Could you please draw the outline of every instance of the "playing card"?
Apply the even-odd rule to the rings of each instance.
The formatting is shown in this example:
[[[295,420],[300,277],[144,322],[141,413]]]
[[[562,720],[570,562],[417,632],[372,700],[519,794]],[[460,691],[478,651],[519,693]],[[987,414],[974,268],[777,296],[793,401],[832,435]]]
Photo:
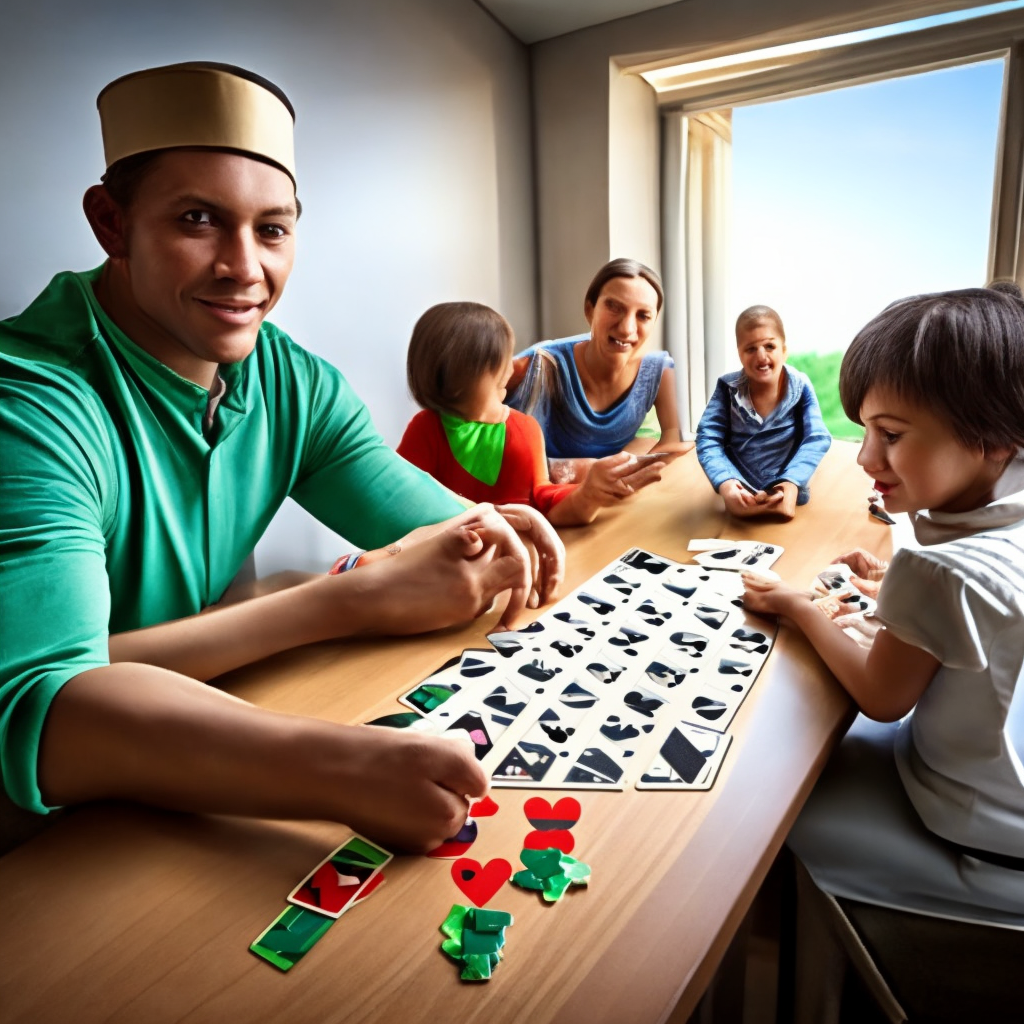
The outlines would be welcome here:
[[[762,575],[778,577],[769,568],[781,555],[784,550],[780,545],[744,540],[731,541],[717,540],[715,549],[708,547],[709,541],[691,541],[687,550],[699,552],[693,556],[695,562],[707,568],[725,569],[756,572]]]
[[[288,906],[254,941],[249,948],[256,955],[283,971],[288,971],[307,953],[335,922],[336,918],[299,906]]]
[[[681,722],[674,726],[657,753],[636,784],[636,789],[679,789],[706,790],[712,786],[732,738]]]
[[[318,865],[295,889],[288,897],[289,902],[335,919],[344,913],[360,894],[360,890],[392,859],[392,854],[354,833],[350,838]]]

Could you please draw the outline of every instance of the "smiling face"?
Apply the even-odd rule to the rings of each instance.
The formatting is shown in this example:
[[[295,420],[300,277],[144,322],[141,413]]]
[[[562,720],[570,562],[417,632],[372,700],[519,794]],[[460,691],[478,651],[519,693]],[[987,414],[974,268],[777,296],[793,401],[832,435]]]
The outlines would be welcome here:
[[[88,193],[85,204],[97,235],[111,257],[100,295],[107,312],[134,342],[183,377],[209,388],[219,364],[240,362],[253,350],[262,321],[279,299],[293,265],[297,206],[293,183],[283,170],[240,154],[182,149],[163,153],[141,181],[128,208],[123,210],[94,188],[92,210]]]
[[[1004,469],[1008,451],[986,453],[980,449],[966,447],[957,439],[947,423],[922,405],[899,398],[893,391],[875,385],[866,393],[860,412],[866,433],[857,461],[874,482],[874,487],[883,497],[887,512],[912,512],[926,509],[945,512],[962,512],[981,507],[991,501],[995,484]]]
[[[640,358],[642,349],[650,334],[658,315],[658,295],[652,285],[642,277],[615,277],[604,284],[594,304],[585,304],[584,311],[591,330],[592,347],[601,357],[618,362]]]
[[[786,356],[786,343],[775,325],[768,321],[761,321],[751,326],[739,329],[737,333],[737,351],[747,380],[756,387],[766,388],[777,387],[781,376]]]

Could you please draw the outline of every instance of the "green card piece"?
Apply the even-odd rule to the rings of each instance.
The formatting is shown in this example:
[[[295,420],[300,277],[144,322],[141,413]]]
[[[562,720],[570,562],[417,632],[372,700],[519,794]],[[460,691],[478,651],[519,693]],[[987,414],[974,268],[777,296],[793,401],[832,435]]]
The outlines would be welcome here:
[[[391,858],[391,854],[380,848],[357,836],[352,836],[331,858],[331,863],[339,867],[351,864],[355,866],[370,867],[378,867],[387,863]]]
[[[512,915],[505,912],[467,907],[455,904],[439,929],[447,937],[441,945],[442,951],[452,959],[462,964],[461,979],[468,981],[487,981],[503,956],[502,951],[505,941],[505,929],[513,923]]]
[[[546,902],[557,902],[570,885],[587,885],[592,871],[588,865],[556,848],[549,848],[545,850],[524,849],[520,856],[526,870],[516,872],[512,878],[513,884],[526,889],[540,891]]]
[[[281,970],[288,971],[309,951],[334,923],[336,919],[299,906],[289,906],[275,920],[249,947],[252,952]]]

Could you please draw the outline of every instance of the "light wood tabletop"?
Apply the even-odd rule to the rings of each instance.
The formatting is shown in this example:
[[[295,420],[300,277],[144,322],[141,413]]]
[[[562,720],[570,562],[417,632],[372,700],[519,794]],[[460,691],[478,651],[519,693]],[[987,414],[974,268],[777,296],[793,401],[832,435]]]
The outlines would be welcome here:
[[[734,739],[713,789],[705,792],[573,792],[583,805],[573,853],[592,867],[590,886],[571,889],[559,903],[545,904],[538,895],[507,885],[487,906],[513,914],[503,960],[488,983],[461,983],[457,966],[440,953],[440,926],[453,904],[466,902],[450,878],[451,861],[399,855],[385,870],[386,882],[371,898],[342,917],[287,975],[249,953],[249,944],[285,907],[287,893],[348,834],[343,825],[185,815],[114,803],[80,808],[0,860],[0,1016],[7,1024],[215,1022],[411,1022],[422,1021],[639,1024],[686,1019],[704,991],[832,747],[851,717],[851,703],[802,637],[783,626],[766,664],[729,729]],[[868,480],[855,463],[856,446],[836,441],[813,480],[813,498],[790,523],[728,518],[691,453],[667,469],[665,478],[588,527],[562,531],[568,554],[566,593],[634,545],[685,563],[691,537],[721,537],[778,543],[786,549],[774,568],[787,581],[803,587],[838,553],[860,546],[888,558],[889,529],[867,515]],[[241,697],[276,710],[345,722],[363,722],[400,709],[395,698],[463,648],[482,647],[497,615],[492,613],[467,626],[417,638],[321,644],[288,652],[225,676],[218,684]],[[496,789],[497,815],[481,820],[479,838],[466,854],[481,862],[501,856],[517,868],[528,825],[522,809],[526,798],[559,794]]]

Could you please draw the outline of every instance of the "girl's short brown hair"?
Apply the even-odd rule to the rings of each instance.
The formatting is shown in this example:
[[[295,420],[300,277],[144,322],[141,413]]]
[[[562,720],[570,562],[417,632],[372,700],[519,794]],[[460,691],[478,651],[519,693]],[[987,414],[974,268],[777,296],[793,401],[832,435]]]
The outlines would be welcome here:
[[[874,386],[890,389],[902,399],[924,406],[948,422],[958,440],[967,448],[987,450],[1024,447],[1024,303],[1012,296],[992,289],[975,288],[909,297],[891,304],[862,329],[848,347],[840,369],[839,394],[847,417],[861,424],[860,410],[867,393]]]
[[[506,319],[488,306],[473,302],[446,302],[431,307],[419,319],[414,327],[407,354],[407,379],[410,392],[420,406],[441,413],[453,413],[483,374],[497,372],[511,356],[514,348],[514,334]]]

